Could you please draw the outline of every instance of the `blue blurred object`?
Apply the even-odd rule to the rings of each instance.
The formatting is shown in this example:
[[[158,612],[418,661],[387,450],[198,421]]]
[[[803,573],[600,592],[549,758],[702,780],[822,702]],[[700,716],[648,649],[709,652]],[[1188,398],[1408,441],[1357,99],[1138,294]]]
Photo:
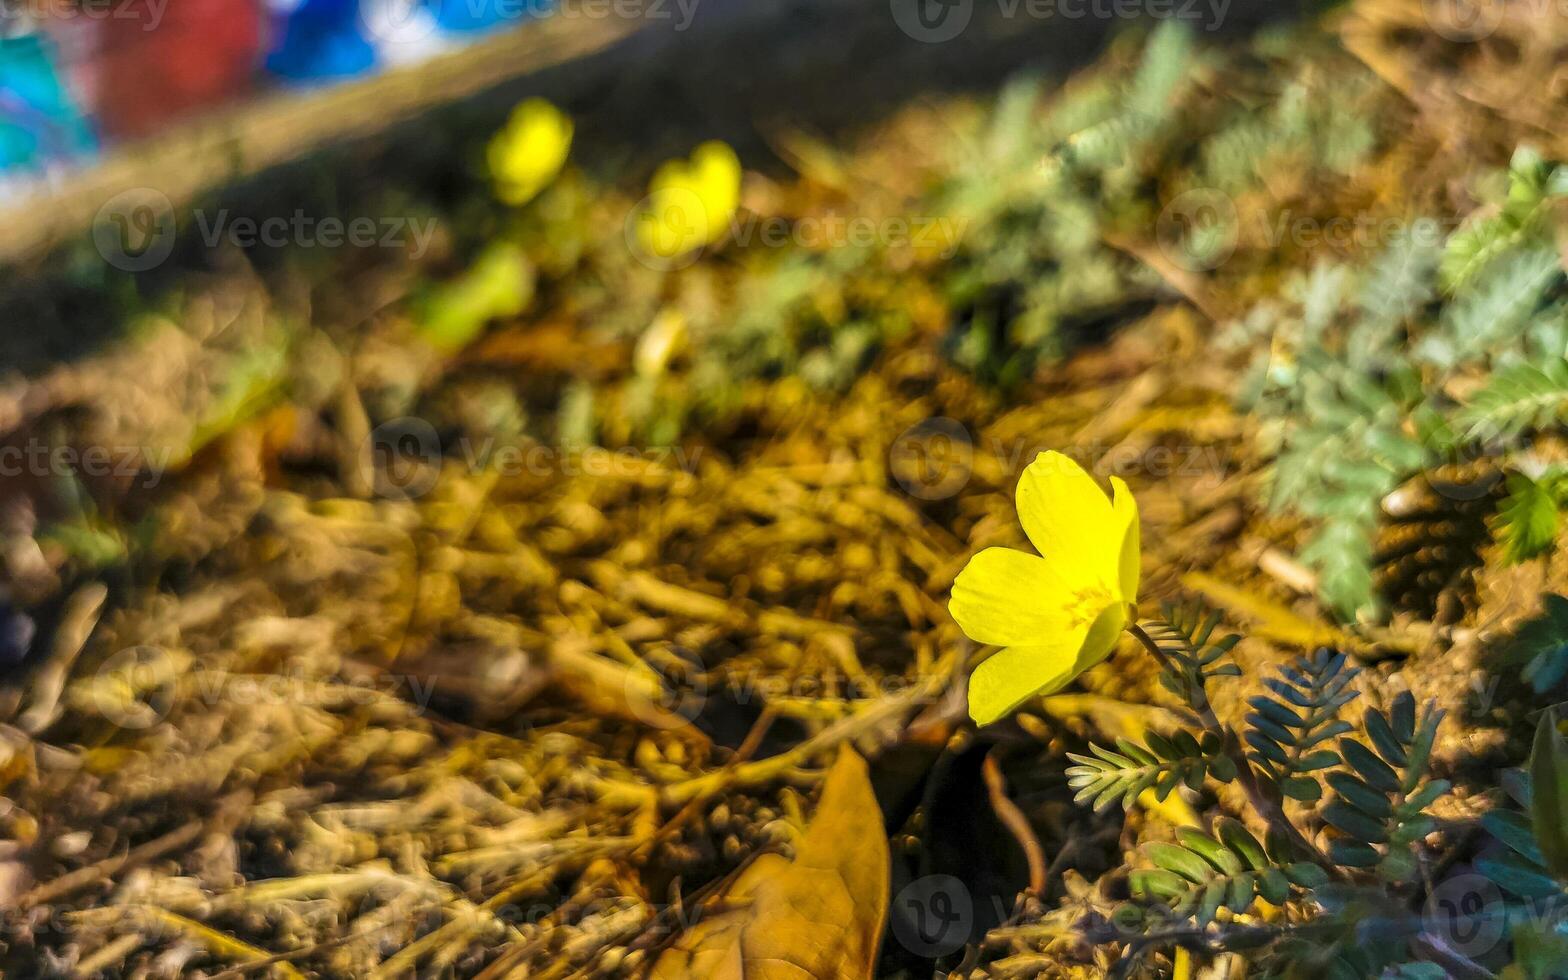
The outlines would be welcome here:
[[[541,16],[552,8],[551,0],[427,0],[441,31],[453,34],[473,34],[487,32]]]
[[[17,609],[6,600],[0,598],[0,668],[17,664],[23,660],[29,649],[35,634],[35,624],[31,617]]]
[[[16,169],[38,169],[50,162],[62,161],[94,152],[98,143],[89,123],[66,91],[58,73],[55,46],[45,35],[34,33],[0,39],[0,172]]]
[[[367,73],[378,65],[377,49],[364,35],[358,0],[304,0],[293,11],[285,15],[277,43],[268,54],[265,63],[266,70],[277,77],[297,82],[308,82],[350,78]]]
[[[352,78],[381,68],[420,62],[456,43],[542,16],[553,10],[555,0],[303,0],[290,8],[291,0],[273,0],[280,25],[275,33],[279,40],[266,58],[266,68],[273,76],[300,83]]]

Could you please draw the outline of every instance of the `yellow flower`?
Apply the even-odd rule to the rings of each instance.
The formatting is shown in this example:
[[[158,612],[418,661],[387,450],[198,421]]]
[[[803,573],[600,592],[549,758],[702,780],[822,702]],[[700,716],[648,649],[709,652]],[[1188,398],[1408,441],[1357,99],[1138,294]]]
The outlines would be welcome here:
[[[726,143],[710,141],[697,146],[688,161],[676,159],[664,162],[651,180],[647,208],[637,215],[636,232],[639,246],[649,255],[663,259],[672,259],[716,240],[722,236],[739,203],[741,168],[737,155]]]
[[[950,604],[951,615],[972,640],[1005,647],[981,664],[970,677],[969,715],[981,726],[998,720],[1031,697],[1054,692],[1111,654],[1136,599],[1140,556],[1137,506],[1124,482],[1113,476],[1114,503],[1076,462],[1055,451],[1042,453],[1028,466],[1018,486],[1016,500],[1020,521],[1040,556],[1003,548],[988,548],[975,555],[954,582]]]
[[[573,135],[573,124],[570,118],[545,99],[535,97],[525,100],[514,109],[505,127],[492,138],[487,151],[488,166],[496,185],[497,196],[506,204],[520,206],[533,198],[556,177],[566,160]]]

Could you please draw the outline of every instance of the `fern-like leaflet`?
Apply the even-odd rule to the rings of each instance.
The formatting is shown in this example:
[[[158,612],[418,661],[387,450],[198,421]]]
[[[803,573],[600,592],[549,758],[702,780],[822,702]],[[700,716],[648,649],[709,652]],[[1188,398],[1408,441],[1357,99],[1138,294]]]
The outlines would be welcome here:
[[[1363,718],[1371,748],[1351,738],[1341,738],[1337,746],[1346,766],[1325,777],[1337,797],[1320,810],[1320,817],[1339,834],[1330,844],[1330,855],[1341,865],[1360,868],[1375,867],[1382,878],[1395,882],[1410,880],[1418,869],[1411,845],[1433,832],[1437,822],[1424,810],[1451,787],[1447,780],[1428,778],[1427,768],[1435,734],[1445,712],[1429,705],[1418,714],[1414,697],[1408,691],[1397,696],[1388,714],[1369,708]]]
[[[1543,429],[1561,423],[1568,406],[1568,359],[1558,357],[1538,364],[1518,363],[1499,370],[1459,413],[1457,421],[1470,439],[1477,441],[1507,440],[1516,438],[1526,431]]]
[[[1261,695],[1248,699],[1252,711],[1245,718],[1248,728],[1244,736],[1249,748],[1249,758],[1283,796],[1311,803],[1322,797],[1322,787],[1313,773],[1338,765],[1341,759],[1322,744],[1351,730],[1351,724],[1338,718],[1339,709],[1359,694],[1348,685],[1360,671],[1346,667],[1346,654],[1320,649],[1310,656],[1298,659],[1293,666],[1281,668],[1279,677],[1265,681],[1273,696]]]
[[[1505,852],[1499,855],[1476,858],[1475,869],[1506,892],[1527,900],[1533,900],[1560,896],[1564,887],[1549,872],[1529,818],[1518,811],[1495,809],[1482,816],[1482,827],[1504,846]]]
[[[1529,147],[1519,147],[1509,165],[1507,198],[1498,211],[1468,223],[1452,235],[1446,245],[1441,266],[1441,279],[1445,290],[1455,293],[1470,283],[1501,257],[1543,238],[1547,229],[1546,206],[1552,198],[1562,194],[1565,173],[1560,167],[1543,159],[1539,152]]]
[[[1292,898],[1293,888],[1309,890],[1328,883],[1326,871],[1309,862],[1296,860],[1287,842],[1271,834],[1263,845],[1237,820],[1223,816],[1215,822],[1212,836],[1188,827],[1177,831],[1177,842],[1147,844],[1143,853],[1155,866],[1133,871],[1129,880],[1133,897],[1177,919],[1193,918],[1202,926],[1214,921],[1220,909],[1244,914],[1259,897],[1277,906]]]
[[[1223,784],[1235,778],[1236,770],[1217,733],[1205,732],[1201,740],[1182,730],[1169,739],[1151,731],[1145,737],[1146,745],[1141,746],[1125,738],[1116,740],[1117,752],[1090,744],[1092,755],[1068,754],[1076,765],[1066,770],[1070,786],[1077,791],[1075,802],[1082,803],[1092,799],[1095,810],[1105,809],[1119,800],[1126,809],[1142,791],[1152,789],[1161,803],[1183,782],[1196,791],[1210,775]]]
[[[1215,638],[1214,634],[1221,621],[1219,613],[1210,610],[1199,601],[1180,605],[1169,603],[1162,605],[1162,618],[1141,623],[1142,628],[1159,649],[1166,666],[1160,677],[1161,684],[1188,705],[1201,712],[1207,705],[1206,684],[1212,678],[1241,676],[1240,668],[1228,659],[1227,655],[1240,640],[1240,635],[1228,634]]]
[[[1561,474],[1551,474],[1548,478],[1533,479],[1520,472],[1507,476],[1507,496],[1499,506],[1494,527],[1496,539],[1502,544],[1504,558],[1507,563],[1514,564],[1537,557],[1547,552],[1555,544],[1559,523],[1559,499],[1562,481]]]

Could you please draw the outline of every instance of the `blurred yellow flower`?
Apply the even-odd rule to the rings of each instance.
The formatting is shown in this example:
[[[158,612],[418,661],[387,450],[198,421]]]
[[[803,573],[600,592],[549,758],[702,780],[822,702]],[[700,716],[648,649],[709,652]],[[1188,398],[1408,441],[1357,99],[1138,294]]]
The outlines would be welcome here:
[[[487,151],[488,164],[500,201],[518,207],[532,199],[557,176],[567,157],[574,129],[572,120],[547,100],[538,97],[525,100],[514,109],[505,127],[492,138]]]
[[[636,217],[636,232],[639,246],[648,254],[663,259],[674,258],[721,238],[739,203],[741,168],[737,155],[726,143],[710,140],[698,146],[688,160],[667,160],[655,174],[650,184],[647,208]]]
[[[1088,473],[1066,456],[1053,451],[1040,454],[1027,468],[1017,488],[1016,506],[1024,531],[1041,556],[1003,548],[988,548],[975,555],[954,582],[949,610],[964,632],[977,642],[1005,647],[976,668],[969,682],[969,713],[979,725],[993,723],[1033,696],[1053,693],[1111,653],[1126,623],[1138,589],[1140,553],[1137,506],[1124,482],[1113,476],[1114,500],[1109,499]]]

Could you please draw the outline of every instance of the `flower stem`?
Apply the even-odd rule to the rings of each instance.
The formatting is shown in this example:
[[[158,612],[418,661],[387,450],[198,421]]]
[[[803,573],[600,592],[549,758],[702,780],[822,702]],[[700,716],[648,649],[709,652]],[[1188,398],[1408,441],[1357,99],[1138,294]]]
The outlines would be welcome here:
[[[1134,636],[1164,669],[1179,673],[1173,660],[1168,656],[1136,621],[1129,620],[1125,628],[1130,634]]]
[[[1204,727],[1220,737],[1226,753],[1231,757],[1237,771],[1237,779],[1254,810],[1271,826],[1283,834],[1295,847],[1309,855],[1326,870],[1338,876],[1338,865],[1296,829],[1286,816],[1281,805],[1264,792],[1236,734],[1218,719],[1209,703],[1200,679],[1199,685],[1191,693],[1191,707],[1197,712]],[[1173,660],[1136,621],[1129,620],[1126,628],[1164,669],[1170,671],[1179,678],[1182,674]]]

